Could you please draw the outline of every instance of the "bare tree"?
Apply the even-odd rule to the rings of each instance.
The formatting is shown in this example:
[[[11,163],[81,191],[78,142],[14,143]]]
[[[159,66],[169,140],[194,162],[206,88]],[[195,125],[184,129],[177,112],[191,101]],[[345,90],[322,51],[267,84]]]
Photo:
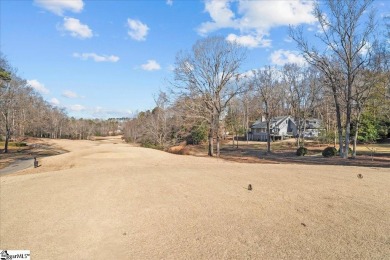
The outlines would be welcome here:
[[[143,132],[143,123],[142,123],[140,118],[138,117],[129,120],[125,122],[123,129],[123,132],[125,140],[128,142],[136,143],[139,142],[142,136]]]
[[[167,94],[161,91],[158,96],[155,100],[156,106],[153,110],[149,116],[146,121],[146,126],[147,132],[154,143],[156,143],[158,147],[163,148],[166,146],[170,132],[170,128],[168,123],[169,115],[169,109],[168,104],[169,102]]]
[[[365,109],[367,104],[370,100],[376,98],[374,95],[376,89],[386,89],[389,79],[389,72],[386,67],[387,59],[388,58],[386,53],[377,42],[368,50],[370,57],[370,63],[360,69],[360,73],[356,77],[356,82],[353,87],[352,92],[353,107],[355,111],[354,129],[353,148],[353,152],[352,156],[356,158],[356,147],[360,124],[361,116]]]
[[[306,120],[308,116],[312,115],[318,103],[320,91],[320,87],[318,74],[314,68],[310,67],[301,67],[296,64],[286,64],[283,68],[283,82],[287,91],[288,102],[289,102],[294,119],[297,126],[297,147],[304,146],[304,134],[306,127]]]
[[[255,90],[259,93],[260,98],[263,105],[263,109],[267,126],[267,152],[271,152],[271,131],[270,124],[272,119],[277,115],[281,105],[282,90],[280,80],[280,73],[275,69],[269,66],[264,69],[252,71],[254,75],[253,80],[253,86]]]
[[[176,88],[176,92],[182,97],[187,97],[188,105],[193,110],[198,111],[198,115],[204,117],[204,115],[209,127],[209,136],[208,155],[213,157],[213,137],[216,136],[217,142],[217,156],[219,156],[219,151],[220,135],[219,130],[221,117],[228,104],[232,98],[244,89],[244,84],[240,84],[238,71],[245,58],[245,52],[238,44],[226,41],[223,37],[210,37],[197,41],[194,45],[190,53],[179,53],[176,60],[175,77],[175,81],[173,84]]]
[[[352,90],[360,68],[369,62],[369,58],[363,54],[364,49],[368,47],[370,38],[375,28],[374,23],[374,12],[369,12],[366,17],[366,12],[373,0],[350,0],[346,1],[340,0],[327,0],[315,3],[314,14],[320,25],[322,31],[315,36],[324,43],[324,49],[321,53],[314,44],[310,45],[304,37],[302,28],[294,29],[290,27],[290,36],[295,40],[307,61],[315,66],[323,73],[327,80],[327,85],[332,89],[336,108],[337,118],[339,131],[340,153],[342,157],[347,158],[350,141],[350,129],[352,113]],[[345,126],[342,127],[341,122],[340,95],[344,95],[346,103]],[[345,147],[343,147],[342,136],[343,130],[345,130]],[[329,12],[325,13],[321,7],[322,4]]]
[[[5,144],[4,151],[8,153],[8,147],[11,137],[18,138],[23,138],[26,136],[53,138],[59,138],[88,139],[97,134],[102,135],[115,134],[118,129],[118,121],[115,119],[102,120],[96,119],[83,119],[69,118],[64,109],[53,106],[43,99],[41,95],[28,85],[26,81],[18,76],[15,69],[11,67],[0,52],[0,135],[5,137]]]
[[[4,153],[8,153],[8,145],[15,128],[18,122],[17,119],[19,110],[23,104],[23,100],[19,98],[22,89],[26,84],[26,82],[11,72],[7,72],[6,76],[1,79],[1,83],[2,87],[0,90],[0,96],[1,118],[0,123],[4,126],[5,138]],[[6,60],[1,60],[1,67],[3,71],[6,64]]]
[[[240,108],[240,103],[238,99],[234,98],[230,103],[227,110],[227,114],[225,118],[225,124],[228,130],[232,132],[233,139],[232,137],[233,148],[235,145],[235,140],[236,142],[236,146],[238,149],[238,135],[240,131],[242,128],[242,120],[244,115],[245,117],[245,111],[243,114],[243,112]]]
[[[1,111],[1,115],[3,120],[0,121],[1,122],[3,123],[5,130],[5,138],[4,153],[8,153],[8,146],[9,140],[11,136],[11,121],[12,105],[12,101],[15,95],[14,94],[13,88],[11,86],[11,80],[7,80],[5,84],[2,84],[1,98],[0,101]]]

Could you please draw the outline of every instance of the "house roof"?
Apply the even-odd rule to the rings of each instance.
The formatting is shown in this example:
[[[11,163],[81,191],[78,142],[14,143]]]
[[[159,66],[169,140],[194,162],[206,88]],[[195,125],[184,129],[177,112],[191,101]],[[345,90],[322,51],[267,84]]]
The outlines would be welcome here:
[[[279,116],[271,119],[270,123],[270,127],[272,128],[280,124],[281,123],[285,120],[290,118],[291,120],[290,116]],[[257,120],[252,124],[251,128],[266,128],[267,126],[267,122],[265,121]]]
[[[306,129],[319,129],[321,128],[322,120],[317,118],[309,118],[305,120],[307,121],[306,124]]]

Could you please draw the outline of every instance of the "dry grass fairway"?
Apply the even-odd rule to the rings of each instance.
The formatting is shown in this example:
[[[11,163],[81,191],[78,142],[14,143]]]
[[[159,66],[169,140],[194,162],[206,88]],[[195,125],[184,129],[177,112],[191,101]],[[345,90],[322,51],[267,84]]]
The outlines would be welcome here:
[[[246,164],[214,159],[170,154],[154,150],[128,146],[116,140],[80,141],[57,140],[52,142],[71,152],[42,159],[42,167],[1,177],[0,249],[29,249],[33,259],[368,259],[390,259],[390,169],[283,164]],[[245,189],[250,182],[254,188],[251,192]],[[363,180],[356,177],[358,172],[364,175]]]

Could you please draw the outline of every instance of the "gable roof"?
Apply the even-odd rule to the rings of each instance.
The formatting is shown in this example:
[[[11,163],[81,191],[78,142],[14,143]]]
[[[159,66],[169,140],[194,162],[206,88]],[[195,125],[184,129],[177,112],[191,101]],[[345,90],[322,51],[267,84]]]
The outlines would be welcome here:
[[[320,129],[322,124],[322,120],[317,118],[309,118],[307,119],[306,120],[306,129]]]
[[[271,119],[270,123],[270,127],[272,128],[280,124],[285,120],[289,119],[291,120],[290,116],[279,116]],[[252,124],[251,128],[266,128],[267,126],[267,122],[265,121],[257,120]]]

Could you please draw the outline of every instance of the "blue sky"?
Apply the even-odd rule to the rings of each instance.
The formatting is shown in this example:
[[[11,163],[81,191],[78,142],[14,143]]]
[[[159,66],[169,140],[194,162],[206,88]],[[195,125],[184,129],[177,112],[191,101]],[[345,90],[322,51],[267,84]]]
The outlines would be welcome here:
[[[304,62],[296,51],[295,44],[287,37],[288,24],[305,26],[309,38],[317,29],[317,25],[311,13],[313,2],[301,0],[288,1],[256,0],[247,1],[243,0],[138,0],[107,1],[101,0],[36,0],[32,1],[2,0],[0,4],[0,43],[1,51],[13,66],[18,68],[18,73],[48,101],[54,105],[65,108],[70,116],[92,118],[96,117],[103,118],[129,116],[134,112],[153,108],[154,104],[153,96],[159,91],[167,88],[167,80],[172,78],[176,54],[181,50],[189,50],[197,40],[207,36],[218,35],[238,42],[248,49],[248,57],[242,68],[242,72],[268,65],[282,65],[287,62]],[[375,1],[378,18],[390,12],[390,1]]]

